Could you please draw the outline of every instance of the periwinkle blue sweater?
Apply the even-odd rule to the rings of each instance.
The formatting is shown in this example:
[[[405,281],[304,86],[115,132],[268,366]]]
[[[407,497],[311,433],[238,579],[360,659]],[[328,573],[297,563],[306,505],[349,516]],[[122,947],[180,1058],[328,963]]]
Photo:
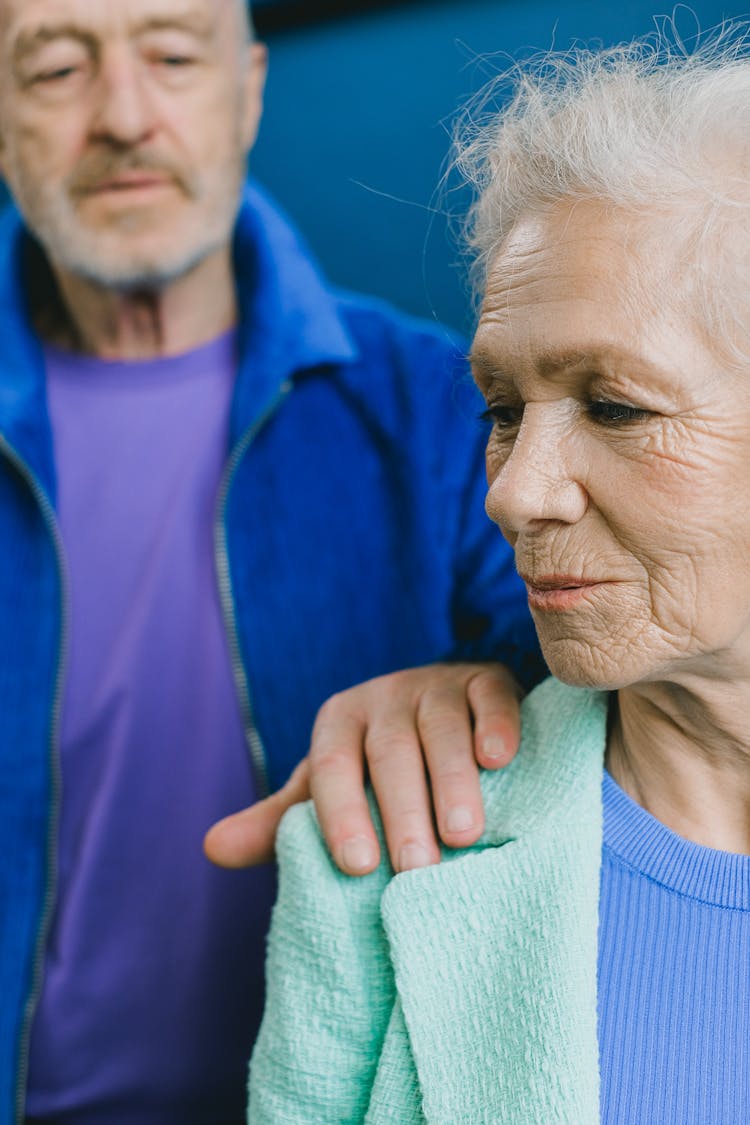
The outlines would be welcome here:
[[[750,1120],[750,857],[703,848],[676,835],[630,799],[606,772],[603,785],[604,837],[601,878],[598,978],[602,1125],[746,1125]]]

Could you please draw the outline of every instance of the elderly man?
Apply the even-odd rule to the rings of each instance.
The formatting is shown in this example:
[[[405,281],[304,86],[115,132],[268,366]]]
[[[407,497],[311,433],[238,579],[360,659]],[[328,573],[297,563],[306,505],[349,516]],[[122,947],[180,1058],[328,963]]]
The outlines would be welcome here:
[[[243,192],[245,160],[261,115],[265,54],[251,39],[240,0],[0,0],[0,161],[19,211],[6,216],[0,239],[0,543],[0,844],[0,1121],[221,1125],[243,1119],[245,1067],[261,1009],[263,947],[273,889],[272,867],[232,875],[203,861],[200,840],[212,822],[282,784],[305,753],[317,709],[332,692],[340,693],[317,720],[314,759],[271,801],[213,831],[209,852],[231,866],[269,849],[280,808],[312,786],[338,862],[352,874],[373,868],[378,851],[361,784],[366,761],[383,809],[389,848],[398,869],[436,858],[423,760],[428,761],[439,833],[447,843],[470,843],[482,829],[474,754],[485,764],[506,762],[515,747],[516,706],[503,671],[466,661],[502,656],[524,642],[526,612],[505,545],[496,542],[482,513],[481,436],[454,396],[460,352],[447,336],[364,300],[331,294],[290,227],[258,191]]]

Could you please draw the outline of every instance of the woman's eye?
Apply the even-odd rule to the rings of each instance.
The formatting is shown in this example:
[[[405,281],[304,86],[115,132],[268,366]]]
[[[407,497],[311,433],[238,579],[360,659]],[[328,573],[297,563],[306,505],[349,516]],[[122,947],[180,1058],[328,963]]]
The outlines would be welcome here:
[[[515,405],[497,404],[489,404],[480,416],[481,421],[491,423],[496,430],[505,430],[517,427],[520,423],[524,407]]]
[[[615,425],[644,420],[652,413],[642,408],[633,407],[622,403],[604,400],[593,400],[587,406],[587,412],[592,420],[605,425]]]

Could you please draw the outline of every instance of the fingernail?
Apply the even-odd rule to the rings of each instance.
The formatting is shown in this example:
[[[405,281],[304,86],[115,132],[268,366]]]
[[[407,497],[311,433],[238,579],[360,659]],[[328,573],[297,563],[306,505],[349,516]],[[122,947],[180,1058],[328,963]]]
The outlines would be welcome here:
[[[399,855],[398,870],[401,872],[426,866],[431,863],[431,854],[423,844],[413,843],[402,846]]]
[[[446,814],[445,823],[445,831],[452,833],[462,832],[472,828],[474,825],[474,818],[471,810],[467,807],[459,807],[450,808]]]
[[[499,761],[507,758],[507,750],[505,741],[501,736],[497,735],[486,736],[483,742],[483,752],[486,759],[494,761]]]
[[[373,867],[376,861],[376,853],[373,844],[366,836],[355,836],[344,841],[341,850],[342,863],[347,870],[353,873],[365,872]]]

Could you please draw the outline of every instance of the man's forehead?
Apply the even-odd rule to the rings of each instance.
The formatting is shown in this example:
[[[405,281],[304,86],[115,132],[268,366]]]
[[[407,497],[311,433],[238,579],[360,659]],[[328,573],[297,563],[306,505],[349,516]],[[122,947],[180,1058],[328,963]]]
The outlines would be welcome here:
[[[106,33],[107,29],[173,22],[203,28],[208,31],[229,14],[234,14],[238,7],[237,0],[0,0],[0,29],[3,35],[14,39],[21,34],[43,28],[77,26],[91,31]]]

